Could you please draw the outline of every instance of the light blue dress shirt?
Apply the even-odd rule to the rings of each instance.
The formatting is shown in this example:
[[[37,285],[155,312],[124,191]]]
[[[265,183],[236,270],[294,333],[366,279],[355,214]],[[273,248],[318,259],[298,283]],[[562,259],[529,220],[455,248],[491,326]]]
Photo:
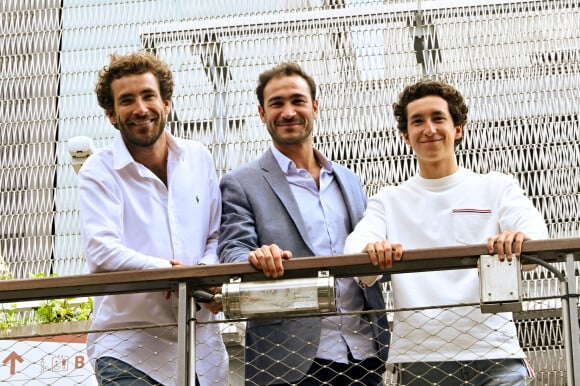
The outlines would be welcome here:
[[[316,256],[328,256],[342,254],[345,240],[353,226],[350,222],[343,196],[332,170],[332,164],[320,151],[314,150],[316,158],[321,166],[319,187],[307,170],[298,168],[294,162],[272,146],[273,154],[286,177],[305,223],[313,250]],[[360,288],[353,278],[336,279],[337,310],[341,315],[323,318],[321,336],[316,357],[337,362],[348,363],[348,350],[357,361],[376,355],[370,324],[358,315],[347,315],[353,312],[362,311],[364,301]]]

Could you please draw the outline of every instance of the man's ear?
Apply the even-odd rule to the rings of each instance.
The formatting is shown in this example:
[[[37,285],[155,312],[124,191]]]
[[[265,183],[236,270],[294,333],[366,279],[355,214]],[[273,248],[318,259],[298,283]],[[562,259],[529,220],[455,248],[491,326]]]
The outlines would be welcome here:
[[[259,104],[258,107],[258,109],[261,121],[264,123],[266,123],[265,120],[265,112],[263,107]]]
[[[110,123],[114,126],[117,124],[116,117],[113,110],[108,110],[106,113],[106,114],[109,119]]]
[[[455,127],[455,139],[457,140],[462,138],[463,132],[463,128],[462,124],[460,124]]]
[[[404,142],[408,145],[410,145],[409,136],[408,137],[408,132],[403,132],[402,135]]]

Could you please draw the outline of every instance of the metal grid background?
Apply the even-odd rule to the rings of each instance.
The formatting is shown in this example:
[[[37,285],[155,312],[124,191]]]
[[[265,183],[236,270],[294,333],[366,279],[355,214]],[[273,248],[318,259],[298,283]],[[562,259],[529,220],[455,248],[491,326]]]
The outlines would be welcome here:
[[[111,141],[114,131],[97,105],[93,90],[97,72],[108,60],[108,54],[145,48],[153,50],[171,64],[177,79],[171,128],[176,135],[195,138],[211,148],[219,175],[258,156],[268,145],[269,138],[258,117],[254,89],[258,73],[285,59],[301,63],[318,81],[321,110],[315,134],[316,145],[329,157],[352,168],[360,176],[369,195],[384,185],[400,183],[416,172],[415,159],[397,134],[390,106],[405,85],[425,75],[449,81],[463,92],[470,107],[470,122],[458,155],[459,163],[478,171],[498,170],[515,175],[543,213],[552,237],[576,237],[579,233],[579,158],[580,34],[578,1],[389,1],[246,1],[243,5],[220,0],[207,7],[207,1],[140,1],[50,0],[22,1],[1,1],[0,78],[1,119],[0,124],[0,251],[15,278],[37,272],[71,274],[84,272],[84,256],[80,245],[75,177],[65,143],[73,136],[88,135],[99,148]]]

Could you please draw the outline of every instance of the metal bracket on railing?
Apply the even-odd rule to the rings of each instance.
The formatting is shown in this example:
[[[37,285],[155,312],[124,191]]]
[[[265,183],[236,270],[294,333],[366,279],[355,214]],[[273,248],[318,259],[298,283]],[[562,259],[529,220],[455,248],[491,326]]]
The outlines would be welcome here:
[[[223,284],[221,299],[225,315],[229,318],[251,318],[329,312],[336,311],[334,277],[327,271],[320,271],[317,278],[284,279],[250,282],[243,282],[238,279]]]
[[[522,310],[522,276],[520,259],[514,256],[511,261],[500,261],[497,256],[487,255],[481,255],[478,261],[480,292],[480,304],[482,313],[513,312]]]

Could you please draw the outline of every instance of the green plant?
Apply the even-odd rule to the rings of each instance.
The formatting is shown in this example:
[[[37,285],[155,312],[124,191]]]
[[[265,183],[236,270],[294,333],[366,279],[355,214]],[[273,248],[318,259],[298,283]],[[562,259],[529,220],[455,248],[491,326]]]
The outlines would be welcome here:
[[[18,313],[16,304],[12,304],[9,309],[4,308],[4,305],[1,306],[0,313],[0,331],[9,331],[11,328],[21,326],[27,323],[27,319],[20,318]]]
[[[76,302],[71,297],[69,299],[53,299],[44,301],[40,306],[34,308],[33,322],[39,324],[45,324],[88,320],[92,312],[93,306],[93,299],[88,297],[86,301]],[[47,275],[43,273],[38,273],[32,276],[38,278],[46,277]],[[55,273],[49,276],[57,276]]]
[[[44,301],[40,306],[34,308],[34,322],[41,324],[56,323],[88,320],[92,311],[93,305],[92,298],[87,298],[87,301],[76,303],[71,303],[71,299],[53,299]]]
[[[38,306],[33,308],[33,315],[30,317],[21,317],[22,311],[17,309],[17,304],[12,304],[9,308],[5,308],[5,304],[0,306],[0,331],[6,331],[14,327],[32,324],[45,324],[89,320],[93,307],[93,301],[91,297],[81,301],[75,298],[68,298],[66,299],[57,299],[45,300]],[[12,275],[8,272],[0,274],[0,280],[7,279],[12,279]],[[43,273],[37,273],[30,276],[33,278],[40,278],[49,276]],[[58,276],[54,274],[52,276]]]
[[[19,318],[19,314],[17,310],[17,304],[12,304],[9,308],[5,308],[5,304],[2,304],[0,310],[0,331],[7,331],[11,328],[20,326],[25,324],[26,320]],[[13,278],[11,272],[4,270],[0,270],[0,280],[8,280]],[[1,259],[0,263],[2,263]]]

